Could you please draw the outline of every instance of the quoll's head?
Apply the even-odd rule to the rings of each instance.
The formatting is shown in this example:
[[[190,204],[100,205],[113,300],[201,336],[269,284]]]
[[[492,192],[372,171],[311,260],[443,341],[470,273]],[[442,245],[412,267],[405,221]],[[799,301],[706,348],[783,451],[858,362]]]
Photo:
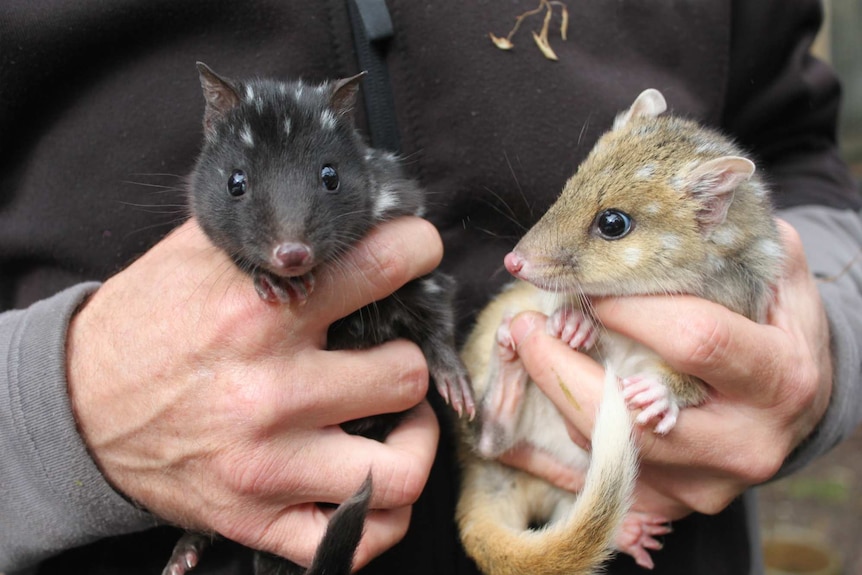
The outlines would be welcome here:
[[[645,90],[629,108],[617,117],[611,130],[604,134],[563,190],[558,200],[505,258],[506,267],[512,274],[545,290],[578,292],[590,295],[617,295],[678,292],[697,293],[693,287],[702,280],[705,267],[717,254],[710,243],[725,223],[738,187],[748,181],[754,171],[754,163],[740,156],[737,148],[726,138],[693,122],[662,114],[666,109],[665,98],[656,90]]]
[[[334,257],[367,232],[368,220],[361,215],[370,210],[367,189],[369,178],[365,164],[364,150],[354,129],[352,111],[362,75],[320,85],[259,79],[241,82],[225,79],[202,63],[198,67],[205,100],[204,126],[205,142],[191,180],[192,209],[207,235],[245,269],[262,268],[280,276],[299,276]]]

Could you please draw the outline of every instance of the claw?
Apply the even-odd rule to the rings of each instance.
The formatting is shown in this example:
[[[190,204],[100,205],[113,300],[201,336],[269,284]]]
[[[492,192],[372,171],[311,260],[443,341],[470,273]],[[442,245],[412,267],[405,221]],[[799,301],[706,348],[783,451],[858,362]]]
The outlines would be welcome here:
[[[254,274],[254,284],[259,296],[265,301],[273,303],[303,305],[307,300],[314,288],[314,276],[310,272],[301,276],[291,277],[281,277],[262,270]]]

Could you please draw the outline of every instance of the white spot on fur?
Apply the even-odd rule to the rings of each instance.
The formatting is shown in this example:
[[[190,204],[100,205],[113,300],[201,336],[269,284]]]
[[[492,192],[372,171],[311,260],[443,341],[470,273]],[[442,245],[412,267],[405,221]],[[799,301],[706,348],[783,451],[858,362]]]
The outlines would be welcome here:
[[[657,202],[652,202],[643,207],[643,209],[646,214],[651,215],[655,215],[660,213],[661,209],[661,204]]]
[[[682,242],[681,238],[677,235],[671,233],[667,233],[661,236],[661,242],[664,249],[668,251],[676,251],[682,246]]]
[[[712,241],[717,245],[726,247],[734,245],[740,238],[740,233],[738,228],[734,226],[724,226],[714,230],[711,236]]]
[[[287,85],[283,83],[279,83],[278,86],[278,90],[281,95],[286,95],[287,91]]]
[[[302,98],[303,94],[304,85],[302,84],[298,84],[295,89],[294,95],[296,100],[300,100]]]
[[[423,281],[422,286],[427,294],[432,295],[440,294],[443,291],[440,285],[434,280],[429,278]]]
[[[726,261],[724,258],[714,254],[707,254],[707,265],[713,270],[720,270],[725,267]]]
[[[642,167],[635,172],[634,178],[638,180],[646,180],[650,178],[654,175],[655,171],[655,164],[649,164]]]
[[[757,181],[749,180],[750,188],[755,196],[755,197],[759,198],[763,198],[767,196],[768,192],[766,186]]]
[[[334,114],[329,110],[325,110],[321,115],[321,125],[323,129],[328,130],[333,130],[336,125],[336,118]]]
[[[249,147],[254,147],[254,141],[250,127],[248,124],[244,124],[240,132],[240,137],[241,141]]]
[[[250,85],[246,85],[245,88],[245,96],[247,101],[253,101],[255,98],[255,93],[253,87]]]
[[[766,257],[772,259],[777,259],[782,257],[782,252],[781,247],[778,243],[771,239],[761,239],[756,245],[755,249],[756,249]]]
[[[289,118],[285,118],[283,125],[284,130],[286,135],[290,135],[292,128],[292,122],[291,118],[287,117]]]
[[[641,248],[635,247],[627,247],[623,252],[623,257],[624,263],[630,267],[634,267],[638,265],[640,261],[642,256],[642,252]]]
[[[398,205],[399,199],[396,193],[390,189],[384,186],[379,191],[374,208],[374,217],[379,220],[384,214]]]

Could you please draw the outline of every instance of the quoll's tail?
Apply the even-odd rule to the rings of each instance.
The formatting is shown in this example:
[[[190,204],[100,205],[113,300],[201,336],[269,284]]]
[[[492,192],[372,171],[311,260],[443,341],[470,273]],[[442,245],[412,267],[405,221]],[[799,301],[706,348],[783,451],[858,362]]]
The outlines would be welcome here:
[[[535,510],[517,502],[515,480],[510,476],[503,481],[499,479],[499,468],[489,470],[489,465],[473,464],[466,469],[458,511],[462,540],[467,551],[486,575],[591,575],[612,553],[613,538],[630,506],[637,470],[637,451],[633,439],[631,419],[615,375],[608,369],[605,381],[604,394],[593,432],[591,461],[583,489],[568,513],[543,528],[532,530],[524,527]],[[549,489],[533,478],[519,488],[532,489],[524,485],[542,485],[544,494]],[[530,502],[532,506],[537,498],[534,494]]]
[[[340,505],[329,521],[326,531],[306,575],[350,575],[355,552],[361,539],[372,491],[372,476],[370,471],[365,480],[357,492]]]
[[[256,554],[254,570],[255,575],[350,575],[355,553],[361,538],[372,492],[372,476],[370,471],[361,487],[347,500],[340,505],[330,519],[323,537],[316,551],[311,564],[307,571],[288,561],[261,553]]]

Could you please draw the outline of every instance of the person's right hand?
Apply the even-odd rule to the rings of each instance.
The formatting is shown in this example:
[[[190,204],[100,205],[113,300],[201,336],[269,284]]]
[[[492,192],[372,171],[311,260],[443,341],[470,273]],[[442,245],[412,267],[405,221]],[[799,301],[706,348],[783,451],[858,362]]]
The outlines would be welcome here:
[[[72,321],[67,344],[69,393],[82,436],[105,477],[119,491],[164,520],[197,530],[212,530],[249,547],[265,550],[308,565],[326,526],[327,516],[313,502],[342,502],[358,489],[370,469],[373,474],[372,508],[354,565],[361,566],[402,538],[408,526],[411,507],[425,485],[435,453],[439,430],[436,418],[424,398],[428,384],[427,366],[417,346],[404,340],[361,351],[327,351],[324,345],[329,324],[372,301],[385,297],[406,282],[431,271],[442,257],[442,244],[434,227],[418,218],[404,218],[382,225],[345,257],[344,263],[318,275],[315,290],[303,306],[271,305],[258,298],[251,281],[224,254],[209,243],[194,220],[185,224],[99,288]],[[359,417],[417,407],[384,443],[345,434],[338,424]]]

